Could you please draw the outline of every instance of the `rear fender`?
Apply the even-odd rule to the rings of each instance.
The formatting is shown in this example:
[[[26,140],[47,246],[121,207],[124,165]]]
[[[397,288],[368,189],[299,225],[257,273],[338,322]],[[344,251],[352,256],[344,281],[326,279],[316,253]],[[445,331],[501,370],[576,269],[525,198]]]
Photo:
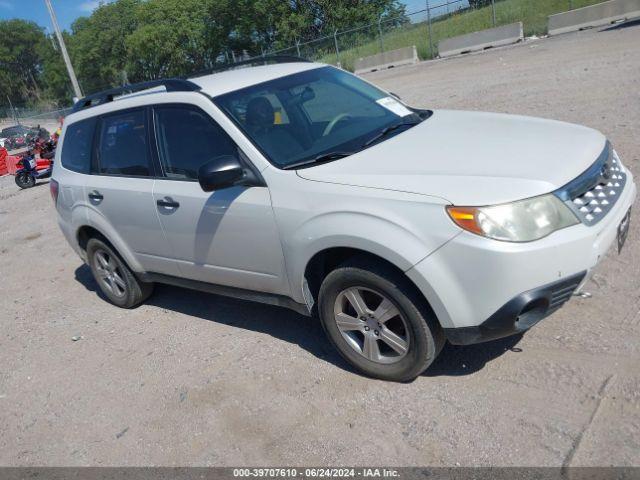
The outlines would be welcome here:
[[[145,271],[121,237],[104,216],[96,210],[83,205],[78,207],[73,210],[74,224],[78,226],[75,230],[76,236],[76,242],[78,242],[78,235],[81,228],[85,225],[87,225],[97,230],[108,240],[134,272],[141,273]],[[81,224],[74,223],[81,218],[85,221]]]

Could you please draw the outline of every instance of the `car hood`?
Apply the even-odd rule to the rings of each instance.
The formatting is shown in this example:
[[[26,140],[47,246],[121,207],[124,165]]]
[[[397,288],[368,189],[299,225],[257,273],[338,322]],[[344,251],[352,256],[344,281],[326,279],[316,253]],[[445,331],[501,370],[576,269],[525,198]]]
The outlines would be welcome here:
[[[429,119],[414,127],[358,153],[337,161],[298,170],[298,175],[307,180],[399,191],[435,196],[457,205],[486,205],[508,202],[554,191],[576,177],[596,161],[606,144],[606,138],[597,131],[586,127],[552,120],[502,114],[438,110]]]

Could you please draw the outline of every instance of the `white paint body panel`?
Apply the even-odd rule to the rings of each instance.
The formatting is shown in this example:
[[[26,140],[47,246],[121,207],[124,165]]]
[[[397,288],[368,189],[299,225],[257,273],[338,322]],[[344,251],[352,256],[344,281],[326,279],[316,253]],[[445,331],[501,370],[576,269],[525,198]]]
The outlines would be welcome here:
[[[166,180],[156,180],[153,195],[154,201],[168,198],[180,203],[177,209],[158,207],[160,221],[169,244],[170,252],[168,256],[179,269],[179,276],[194,280],[264,292],[288,295],[289,291],[284,270],[284,260],[278,231],[276,227],[269,191],[267,187],[234,187],[214,192],[204,192],[197,182]]]
[[[482,319],[488,318],[510,299],[523,292],[542,286],[583,271],[589,271],[597,264],[616,241],[618,225],[636,199],[636,187],[628,170],[627,185],[621,197],[605,219],[594,226],[578,225],[557,231],[538,241],[522,243],[508,243],[487,239],[464,231],[437,251],[411,269],[406,273],[428,298],[442,325],[446,328],[474,326]]]
[[[299,171],[300,176],[312,180],[416,193],[443,198],[456,205],[480,206],[509,202],[550,192],[566,184],[588,168],[603,150],[606,139],[601,133],[585,127],[551,120],[511,115],[475,112],[436,110],[432,117],[421,124],[372,147],[342,160]]]

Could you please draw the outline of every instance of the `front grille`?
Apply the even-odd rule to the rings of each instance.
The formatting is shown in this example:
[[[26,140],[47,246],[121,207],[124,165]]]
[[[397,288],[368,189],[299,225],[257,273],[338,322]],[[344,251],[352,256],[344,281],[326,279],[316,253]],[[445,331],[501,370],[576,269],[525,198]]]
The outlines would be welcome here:
[[[609,211],[613,208],[625,186],[627,180],[627,176],[616,153],[607,142],[604,150],[597,160],[589,169],[556,193],[585,225],[594,225],[604,218]]]

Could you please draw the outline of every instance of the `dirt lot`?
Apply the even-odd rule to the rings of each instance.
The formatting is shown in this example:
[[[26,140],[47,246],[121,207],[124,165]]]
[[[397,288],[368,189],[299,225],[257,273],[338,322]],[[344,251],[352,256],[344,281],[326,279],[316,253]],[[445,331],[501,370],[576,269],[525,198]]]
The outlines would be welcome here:
[[[401,385],[367,379],[351,372],[326,343],[317,323],[287,310],[160,286],[147,304],[130,312],[111,306],[99,297],[89,271],[68,247],[57,227],[47,185],[20,192],[9,177],[0,179],[0,465],[478,465],[640,465],[640,208],[635,211],[629,240],[621,257],[611,251],[587,288],[595,295],[591,300],[576,299],[523,337],[463,348],[447,346],[434,366],[414,383]],[[418,106],[491,110],[563,119],[596,127],[610,137],[627,166],[638,176],[640,168],[640,25],[606,31],[584,32],[450,60],[372,74],[369,78]]]

